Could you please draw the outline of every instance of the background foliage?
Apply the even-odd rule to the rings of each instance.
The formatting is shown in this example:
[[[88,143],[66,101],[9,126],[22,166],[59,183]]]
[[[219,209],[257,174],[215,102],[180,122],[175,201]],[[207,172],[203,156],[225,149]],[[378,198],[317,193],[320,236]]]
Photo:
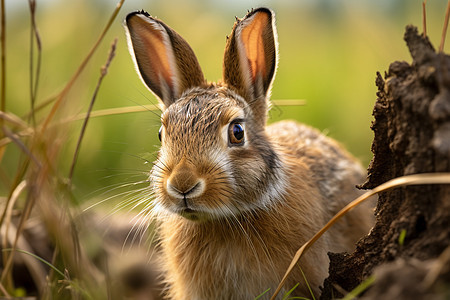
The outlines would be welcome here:
[[[262,5],[271,7],[277,14],[280,60],[272,95],[272,99],[306,99],[306,105],[297,107],[277,106],[272,109],[270,123],[282,119],[295,119],[319,128],[341,142],[367,166],[371,158],[370,147],[372,136],[370,129],[372,107],[376,98],[374,80],[376,70],[384,71],[393,60],[411,61],[402,38],[405,25],[411,23],[421,26],[421,1],[400,0],[370,1],[343,0],[301,1],[253,1],[157,0],[153,1],[127,0],[103,43],[70,93],[67,111],[74,113],[86,111],[98,78],[100,67],[104,64],[112,39],[118,37],[117,52],[101,88],[94,109],[140,105],[156,103],[155,97],[145,88],[136,75],[128,52],[121,22],[131,10],[144,9],[163,20],[182,35],[194,49],[208,80],[220,79],[225,37],[231,30],[235,15],[242,17],[248,9]],[[76,200],[82,202],[98,194],[97,189],[128,180],[141,171],[149,170],[151,166],[145,163],[154,159],[158,143],[159,119],[157,113],[143,112],[94,118],[90,120],[77,165],[74,178]],[[42,65],[37,100],[38,104],[59,92],[70,78],[98,36],[116,4],[113,0],[86,0],[68,1],[37,1],[37,23],[42,41]],[[30,110],[29,73],[30,19],[27,1],[7,0],[7,71],[6,110],[21,117]],[[428,32],[435,45],[439,42],[446,1],[428,1]],[[70,124],[59,165],[63,173],[68,172],[81,124],[79,120]],[[1,165],[0,190],[9,191],[11,177],[17,168],[19,152],[16,148],[9,147]],[[42,117],[48,113],[48,109],[37,115]]]

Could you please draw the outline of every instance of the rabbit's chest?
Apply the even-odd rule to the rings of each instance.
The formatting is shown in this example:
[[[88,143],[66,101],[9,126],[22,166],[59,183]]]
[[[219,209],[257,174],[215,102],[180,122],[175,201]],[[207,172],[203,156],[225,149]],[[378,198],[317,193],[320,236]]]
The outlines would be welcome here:
[[[191,262],[192,266],[197,265],[191,269],[187,269],[184,271],[186,278],[197,278],[188,285],[198,294],[192,298],[200,299],[253,299],[262,293],[268,288],[274,288],[275,283],[273,270],[268,272],[268,268],[263,261],[258,261],[254,254],[246,253],[247,249],[240,249],[234,245],[229,245],[224,247],[223,251],[216,251],[216,249],[206,247],[203,253],[198,253],[199,259]]]
[[[191,293],[191,299],[253,299],[269,288],[275,288],[280,276],[279,263],[270,253],[272,249],[259,237],[256,241],[246,233],[235,231],[233,239],[228,236],[226,240],[218,234],[213,239],[213,234],[209,238],[199,235],[190,236],[185,233],[180,235],[180,240],[172,240],[171,243],[163,244],[167,261],[167,270],[172,282],[176,282],[173,288],[181,290],[174,292],[182,294]]]

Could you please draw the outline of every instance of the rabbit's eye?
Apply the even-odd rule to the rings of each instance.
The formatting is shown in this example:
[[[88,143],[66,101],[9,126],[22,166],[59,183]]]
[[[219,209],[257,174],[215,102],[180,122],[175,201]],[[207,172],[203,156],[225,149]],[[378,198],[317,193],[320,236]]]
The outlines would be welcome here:
[[[162,126],[161,126],[158,133],[158,137],[161,142],[162,140]]]
[[[238,123],[231,123],[229,127],[229,143],[234,146],[243,145],[244,141],[244,127],[242,124]]]

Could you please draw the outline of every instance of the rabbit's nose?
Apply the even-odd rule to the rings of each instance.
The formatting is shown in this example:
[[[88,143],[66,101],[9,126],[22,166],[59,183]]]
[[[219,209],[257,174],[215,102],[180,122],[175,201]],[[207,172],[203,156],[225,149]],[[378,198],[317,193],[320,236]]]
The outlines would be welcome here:
[[[182,161],[174,168],[169,178],[168,178],[166,187],[168,194],[174,197],[179,199],[194,198],[200,196],[204,192],[205,188],[205,183],[203,179],[198,177],[195,172],[194,168],[187,163]]]

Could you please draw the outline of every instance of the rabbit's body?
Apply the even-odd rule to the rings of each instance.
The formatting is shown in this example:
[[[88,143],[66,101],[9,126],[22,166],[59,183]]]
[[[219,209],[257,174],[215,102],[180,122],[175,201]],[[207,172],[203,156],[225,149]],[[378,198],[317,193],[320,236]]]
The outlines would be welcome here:
[[[172,299],[252,299],[268,289],[275,290],[298,248],[316,233],[347,201],[357,197],[359,192],[353,187],[363,180],[360,166],[332,140],[322,135],[316,130],[296,122],[282,121],[267,127],[266,135],[272,137],[270,141],[284,159],[281,163],[281,168],[288,171],[289,175],[278,200],[269,207],[229,219],[195,222],[178,217],[167,218],[160,224],[162,247],[169,285],[173,287],[170,291]],[[361,214],[353,214],[315,244],[301,260],[300,266],[317,297],[319,288],[328,271],[328,251],[338,252],[351,250],[358,238],[368,231],[370,220],[366,211]],[[285,286],[285,292],[300,282],[294,294],[306,296],[310,294],[302,276],[300,269],[296,269]]]
[[[269,93],[276,67],[276,38],[273,15],[270,10],[262,8],[251,12],[242,20],[238,20],[229,39],[225,53],[223,83],[210,84],[205,81],[192,50],[182,38],[166,25],[143,12],[132,13],[126,18],[132,53],[143,80],[163,103],[162,125],[160,133],[161,149],[152,171],[151,178],[155,196],[153,212],[158,224],[169,296],[174,299],[252,299],[269,288],[274,291],[298,248],[310,238],[343,206],[358,195],[355,185],[362,182],[362,170],[359,164],[335,142],[308,126],[286,121],[266,126]],[[349,216],[314,245],[301,260],[300,266],[315,294],[327,273],[328,264],[327,251],[350,251],[358,237],[369,230],[370,210],[363,210]],[[299,267],[285,286],[286,291],[301,282],[294,294],[308,296],[309,292]]]

